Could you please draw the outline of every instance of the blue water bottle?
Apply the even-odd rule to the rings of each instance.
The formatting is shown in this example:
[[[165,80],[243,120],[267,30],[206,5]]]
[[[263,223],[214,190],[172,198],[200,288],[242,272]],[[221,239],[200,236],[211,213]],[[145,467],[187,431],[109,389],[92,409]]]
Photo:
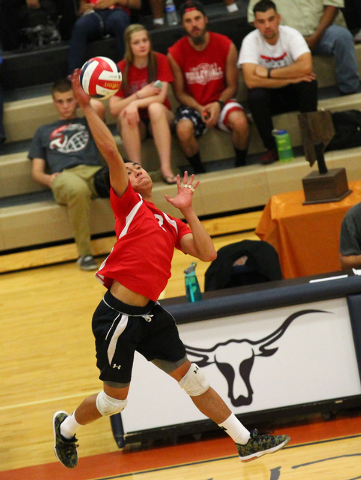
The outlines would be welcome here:
[[[196,276],[195,269],[197,263],[193,262],[189,265],[191,266],[184,270],[185,278],[185,282],[186,294],[188,302],[193,302],[202,300],[202,296],[199,284]]]
[[[282,162],[287,162],[292,161],[294,157],[293,154],[292,146],[289,134],[286,130],[278,130],[274,129],[272,133],[276,140],[277,147],[279,159]]]

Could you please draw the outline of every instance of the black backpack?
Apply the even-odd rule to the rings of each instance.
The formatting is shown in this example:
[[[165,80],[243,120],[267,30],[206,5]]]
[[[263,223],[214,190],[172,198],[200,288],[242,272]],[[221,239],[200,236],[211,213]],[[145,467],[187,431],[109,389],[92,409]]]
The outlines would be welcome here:
[[[357,110],[347,110],[345,111],[335,112],[331,113],[336,133],[326,148],[325,151],[335,150],[339,150],[361,146],[361,111]]]
[[[256,240],[245,240],[227,245],[219,249],[217,253],[217,257],[208,268],[205,273],[205,291],[210,291],[267,282],[275,280],[282,280],[282,274],[280,265],[278,255],[274,247],[266,241]],[[234,262],[241,257],[245,260],[243,265],[234,266]]]

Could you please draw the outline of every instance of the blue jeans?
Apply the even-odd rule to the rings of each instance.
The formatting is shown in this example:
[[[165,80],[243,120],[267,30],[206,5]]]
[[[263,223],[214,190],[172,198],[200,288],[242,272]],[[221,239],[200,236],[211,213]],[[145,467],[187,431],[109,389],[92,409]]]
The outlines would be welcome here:
[[[320,42],[312,53],[316,55],[325,55],[334,56],[336,63],[336,72],[339,86],[341,93],[345,94],[354,93],[359,88],[359,75],[353,38],[349,30],[343,27],[336,25],[331,25],[325,32]]]
[[[68,61],[69,73],[71,73],[77,68],[81,68],[87,59],[86,52],[87,43],[101,38],[106,35],[109,34],[115,37],[119,54],[119,61],[124,57],[124,32],[126,28],[130,23],[130,17],[124,10],[120,8],[108,9],[93,11],[80,17],[76,22],[72,31],[69,47],[69,56]]]

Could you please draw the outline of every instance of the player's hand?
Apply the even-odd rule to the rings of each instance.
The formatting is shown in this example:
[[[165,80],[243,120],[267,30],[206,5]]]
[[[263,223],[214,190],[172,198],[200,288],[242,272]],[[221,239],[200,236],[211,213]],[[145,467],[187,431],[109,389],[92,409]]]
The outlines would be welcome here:
[[[122,117],[127,119],[128,123],[133,126],[137,125],[139,123],[140,119],[138,108],[135,103],[136,102],[132,102],[120,112]]]
[[[152,96],[159,95],[162,91],[162,89],[155,87],[154,86],[154,82],[151,83],[145,86],[137,92],[138,94],[138,98],[141,99],[146,98]]]
[[[72,75],[70,77],[72,84],[74,95],[80,107],[83,108],[89,105],[91,97],[85,92],[80,83],[80,69],[76,69]]]
[[[30,9],[39,9],[41,6],[39,0],[26,0],[27,7]]]
[[[312,52],[317,46],[319,42],[319,40],[316,35],[315,33],[311,35],[305,37],[306,42],[308,46],[311,51]]]
[[[254,72],[258,77],[264,78],[268,78],[268,68],[262,65],[257,65]]]
[[[316,79],[316,75],[312,72],[309,74],[303,75],[294,79],[290,79],[290,83],[298,83],[303,82],[305,81],[310,82]]]
[[[100,0],[99,2],[94,5],[94,9],[100,9],[100,10],[108,8],[118,2],[115,1],[117,0]]]
[[[221,110],[220,104],[217,102],[213,102],[209,104],[208,104],[203,108],[202,113],[202,119],[206,125],[207,129],[216,126],[216,123],[217,125]]]
[[[180,174],[177,175],[177,189],[178,191],[176,197],[172,198],[166,194],[165,196],[166,200],[170,203],[176,208],[183,210],[192,207],[192,200],[193,194],[198,186],[200,182],[199,180],[194,183],[194,173],[189,178],[187,173],[189,172],[185,171],[183,180],[181,183]]]

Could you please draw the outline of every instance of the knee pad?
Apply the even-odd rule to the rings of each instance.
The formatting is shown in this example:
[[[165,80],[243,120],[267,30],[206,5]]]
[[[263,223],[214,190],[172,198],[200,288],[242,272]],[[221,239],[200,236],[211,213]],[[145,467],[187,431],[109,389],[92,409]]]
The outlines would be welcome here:
[[[200,368],[194,363],[192,363],[191,366],[185,376],[179,381],[179,385],[185,390],[188,395],[193,396],[198,396],[204,393],[209,389],[210,385],[208,380],[205,376]]]
[[[127,403],[127,399],[123,400],[116,399],[109,396],[103,391],[98,394],[96,401],[96,406],[98,410],[102,416],[110,416],[120,412],[126,407]]]

